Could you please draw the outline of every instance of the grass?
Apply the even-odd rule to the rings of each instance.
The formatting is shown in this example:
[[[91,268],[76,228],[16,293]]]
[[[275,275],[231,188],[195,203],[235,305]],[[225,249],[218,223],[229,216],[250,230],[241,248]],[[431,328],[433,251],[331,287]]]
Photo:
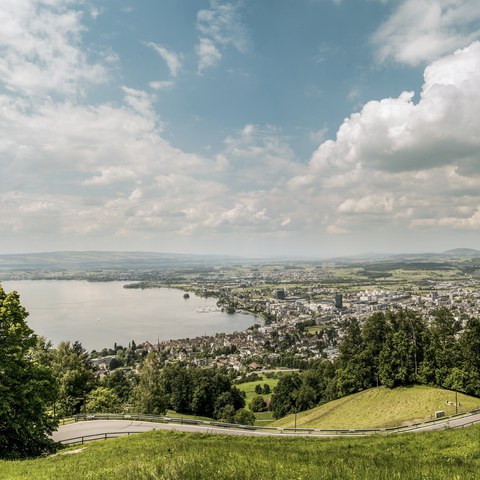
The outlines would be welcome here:
[[[278,382],[278,378],[268,378],[262,374],[262,379],[251,382],[248,382],[236,385],[238,389],[246,393],[246,397],[245,399],[247,408],[252,399],[258,395],[255,391],[256,385],[260,384],[263,389],[264,384],[268,384],[270,388],[271,392],[270,394],[261,394],[265,401],[270,400],[274,388]],[[268,412],[255,412],[256,422],[255,420],[255,425],[260,426],[265,426],[270,424],[273,420],[272,412],[266,411]]]
[[[273,379],[262,376],[262,379],[251,382],[242,383],[235,386],[240,390],[245,392],[246,396],[245,401],[246,399],[246,405],[248,406],[252,399],[258,395],[255,391],[256,385],[260,384],[263,390],[264,384],[268,384],[272,393],[274,388],[278,382],[278,378]],[[271,399],[271,393],[269,394],[262,394],[264,399]]]
[[[73,447],[63,453],[76,452],[69,455],[58,455],[36,460],[20,461],[0,461],[0,478],[7,480],[33,479],[38,480],[64,479],[73,480],[151,480],[155,479],[176,480],[248,479],[265,480],[349,479],[462,480],[477,479],[480,466],[480,426],[465,429],[402,435],[346,438],[305,438],[251,437],[193,434],[157,431],[104,441],[93,442],[79,448]]]
[[[297,427],[334,428],[367,428],[395,426],[423,420],[431,419],[436,411],[444,410],[446,415],[451,415],[455,413],[455,406],[447,405],[446,401],[455,402],[455,392],[426,386],[415,386],[392,389],[382,387],[374,388],[345,397],[307,411],[297,414]],[[461,405],[458,409],[459,413],[471,410],[480,407],[480,399],[458,393],[458,400]],[[287,427],[294,427],[294,416],[290,415],[273,423],[272,426]]]

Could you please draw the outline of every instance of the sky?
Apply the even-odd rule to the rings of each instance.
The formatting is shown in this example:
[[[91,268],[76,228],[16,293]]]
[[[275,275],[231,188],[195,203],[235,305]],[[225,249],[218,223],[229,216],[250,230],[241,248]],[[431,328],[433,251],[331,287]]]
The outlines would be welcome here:
[[[471,0],[0,0],[0,254],[66,250],[107,250],[321,258],[370,252],[385,253],[436,252],[459,247],[480,248],[480,1]]]

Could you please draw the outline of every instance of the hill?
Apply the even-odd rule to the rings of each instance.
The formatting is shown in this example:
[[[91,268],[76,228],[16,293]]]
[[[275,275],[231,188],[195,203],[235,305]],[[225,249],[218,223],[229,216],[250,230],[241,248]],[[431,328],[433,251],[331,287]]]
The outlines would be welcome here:
[[[0,270],[27,269],[70,269],[74,268],[81,269],[103,268],[118,269],[141,268],[172,268],[199,266],[208,266],[239,261],[239,257],[233,257],[209,255],[193,255],[152,252],[119,252],[97,251],[63,251],[59,252],[50,252],[19,254],[6,254],[0,255]]]
[[[480,251],[475,249],[467,248],[455,248],[457,249],[452,249],[444,252],[445,255],[452,256],[456,256],[475,257],[480,256]]]
[[[328,403],[310,410],[297,414],[297,427],[328,428],[377,428],[401,425],[431,419],[435,411],[444,410],[446,415],[455,414],[455,406],[446,404],[446,401],[455,402],[455,392],[447,390],[425,386],[415,386],[390,389],[383,387],[372,388]],[[459,412],[480,408],[480,399],[458,393]],[[275,422],[270,426],[293,427],[295,422],[294,415],[290,415]]]
[[[419,478],[441,480],[457,478],[462,480],[477,479],[480,466],[480,457],[478,453],[478,439],[480,435],[480,425],[464,429],[413,434],[365,437],[327,438],[252,437],[223,435],[190,434],[156,431],[73,447],[61,453],[47,458],[17,462],[0,460],[0,478],[11,480],[33,479],[38,480],[64,479],[73,480],[144,480],[148,479],[189,480],[220,479],[224,480],[253,479],[269,480],[314,479],[335,480],[363,479],[390,479],[415,480]]]

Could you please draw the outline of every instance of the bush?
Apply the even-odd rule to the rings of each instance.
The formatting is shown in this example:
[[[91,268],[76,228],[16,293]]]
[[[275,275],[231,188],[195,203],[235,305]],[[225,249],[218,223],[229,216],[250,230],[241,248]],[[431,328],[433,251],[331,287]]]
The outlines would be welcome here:
[[[249,405],[250,410],[254,412],[263,412],[267,410],[267,405],[262,396],[257,396],[252,399],[252,400]]]

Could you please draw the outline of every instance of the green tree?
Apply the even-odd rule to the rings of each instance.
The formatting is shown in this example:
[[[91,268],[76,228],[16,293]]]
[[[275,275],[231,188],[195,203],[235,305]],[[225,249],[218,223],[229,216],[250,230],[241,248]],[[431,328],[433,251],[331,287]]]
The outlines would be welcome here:
[[[375,382],[372,362],[366,348],[358,320],[352,319],[347,326],[345,338],[339,348],[340,354],[337,364],[338,364],[336,378],[338,394],[344,396],[372,387]]]
[[[234,408],[232,404],[227,404],[218,410],[217,415],[217,420],[224,423],[234,423],[235,419],[235,413],[236,413]]]
[[[293,413],[296,409],[296,400],[297,392],[300,388],[302,384],[302,379],[298,373],[290,373],[281,376],[273,392],[270,406],[273,413],[274,418],[278,419],[290,413]]]
[[[6,293],[0,285],[0,458],[14,459],[36,456],[51,452],[56,448],[48,435],[57,427],[57,422],[47,411],[53,403],[56,395],[57,385],[51,369],[41,364],[33,353],[37,343],[37,338],[26,322],[28,314],[20,302],[18,292]]]
[[[259,384],[258,383],[255,387],[255,393],[259,395],[262,394],[263,390],[261,385]]]
[[[132,376],[133,374],[129,373],[124,369],[116,369],[103,377],[101,385],[109,389],[113,389],[115,393],[119,399],[121,403],[125,403],[129,401],[133,388],[133,381]]]
[[[113,389],[102,387],[97,387],[88,394],[87,398],[86,407],[86,411],[90,413],[115,413],[121,411],[121,404],[120,400]]]
[[[165,415],[167,407],[167,396],[164,390],[161,378],[161,365],[158,358],[155,354],[149,354],[146,359],[139,373],[138,383],[134,391],[134,408],[137,413],[160,415]]]
[[[379,357],[385,343],[387,335],[390,329],[390,326],[384,314],[380,312],[372,315],[366,319],[362,329],[362,337],[365,350],[365,356],[367,360],[372,366],[373,379],[376,386],[380,384],[378,368],[379,370]]]
[[[265,383],[263,387],[263,394],[267,395],[271,393],[271,389],[269,385],[270,384]]]
[[[56,374],[59,381],[59,392],[57,400],[57,410],[60,416],[65,416],[80,413],[86,400],[86,396],[91,389],[95,386],[96,377],[94,368],[85,349],[84,349],[79,341],[72,344],[68,341],[62,341],[52,353],[52,367]]]
[[[254,414],[249,410],[243,408],[236,411],[234,418],[234,423],[241,425],[253,425],[255,422],[256,418]]]
[[[390,327],[385,339],[385,343],[380,353],[378,366],[380,382],[390,388],[401,386],[410,385],[421,380],[423,375],[422,370],[422,365],[425,361],[425,356],[428,355],[428,346],[427,342],[428,334],[424,320],[416,313],[409,310],[401,310],[394,313],[390,311],[387,315]]]
[[[250,410],[254,412],[263,412],[267,410],[267,405],[262,396],[256,396],[250,401],[249,406]]]

